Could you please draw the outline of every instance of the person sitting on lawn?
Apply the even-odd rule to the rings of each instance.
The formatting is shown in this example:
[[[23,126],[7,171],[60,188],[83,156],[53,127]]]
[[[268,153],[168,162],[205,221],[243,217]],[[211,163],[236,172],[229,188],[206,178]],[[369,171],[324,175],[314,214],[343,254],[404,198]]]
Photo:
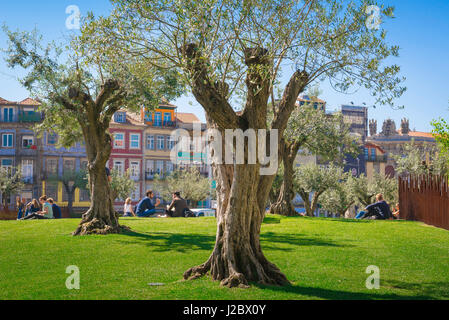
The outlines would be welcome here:
[[[32,214],[36,213],[40,211],[40,206],[37,200],[35,199],[34,198],[31,202],[26,205],[25,217],[26,217]]]
[[[132,202],[131,198],[127,198],[125,201],[124,208],[124,217],[136,217],[136,216],[132,207]]]
[[[62,217],[62,213],[60,207],[56,204],[52,198],[49,198],[48,201],[51,204],[54,218],[57,219],[61,219]]]
[[[52,219],[54,218],[51,204],[48,201],[47,196],[43,195],[45,196],[39,197],[39,201],[42,206],[42,211],[39,211],[31,214],[24,218],[24,220],[37,219]]]
[[[392,214],[394,219],[399,219],[400,217],[400,212],[399,203],[397,203]]]
[[[160,200],[156,198],[156,202],[154,205],[152,199],[154,199],[154,194],[152,190],[148,190],[146,193],[146,197],[139,202],[136,208],[137,208],[135,214],[139,217],[149,217],[154,214],[156,213],[156,207],[160,204]]]
[[[385,220],[391,219],[393,218],[389,205],[384,201],[383,196],[382,194],[378,194],[377,196],[376,194],[376,203],[370,205],[366,207],[365,211],[360,212],[357,216],[356,218],[359,219]]]
[[[25,215],[26,200],[23,198],[17,197],[16,200],[16,204],[18,212],[17,220],[18,220],[22,219]]]
[[[185,217],[185,212],[190,210],[189,209],[187,205],[187,201],[181,197],[180,192],[174,192],[172,195],[172,200],[171,204],[167,207],[166,214],[171,217]]]

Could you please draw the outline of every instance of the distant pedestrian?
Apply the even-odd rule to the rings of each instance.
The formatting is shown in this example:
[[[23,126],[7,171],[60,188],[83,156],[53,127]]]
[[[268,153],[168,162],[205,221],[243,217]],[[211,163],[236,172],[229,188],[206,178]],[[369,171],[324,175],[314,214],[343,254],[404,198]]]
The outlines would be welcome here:
[[[125,201],[124,208],[124,217],[136,217],[136,215],[132,207],[132,202],[131,198],[127,198]]]
[[[62,217],[62,213],[60,207],[56,204],[52,198],[49,198],[48,201],[51,204],[53,212],[54,219],[61,219]]]
[[[16,200],[16,204],[18,212],[17,220],[18,220],[22,219],[25,215],[26,205],[26,200],[23,198],[17,197]]]

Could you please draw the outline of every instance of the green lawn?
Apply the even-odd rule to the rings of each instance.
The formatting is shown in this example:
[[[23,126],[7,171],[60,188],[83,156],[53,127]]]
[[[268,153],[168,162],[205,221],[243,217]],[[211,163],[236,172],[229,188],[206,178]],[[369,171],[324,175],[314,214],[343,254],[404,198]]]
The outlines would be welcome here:
[[[183,272],[190,267],[205,262],[213,248],[216,228],[214,218],[181,219],[122,219],[122,223],[131,227],[133,232],[119,235],[76,237],[69,236],[79,222],[75,220],[43,221],[0,221],[0,299],[278,299],[449,299],[449,231],[435,228],[412,222],[340,220],[304,218],[282,218],[269,216],[262,227],[262,245],[266,256],[284,272],[292,283],[291,287],[270,287],[262,288],[254,285],[249,289],[232,289],[222,288],[208,277],[194,281],[181,281]],[[79,266],[81,275],[81,290],[66,290],[66,269],[70,265]],[[380,290],[369,290],[364,286],[368,275],[364,272],[370,264],[380,267],[381,285]],[[149,282],[162,282],[166,286],[150,287]]]

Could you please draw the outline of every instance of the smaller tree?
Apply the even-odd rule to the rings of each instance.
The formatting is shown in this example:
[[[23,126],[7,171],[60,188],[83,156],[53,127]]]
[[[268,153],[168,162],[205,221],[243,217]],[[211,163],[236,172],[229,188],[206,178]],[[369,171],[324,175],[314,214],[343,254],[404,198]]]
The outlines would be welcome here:
[[[356,200],[352,192],[350,180],[354,178],[348,173],[345,173],[343,179],[332,188],[325,191],[321,197],[320,204],[322,205],[323,209],[332,213],[335,213],[341,217],[345,216],[345,214],[349,209],[355,202]]]
[[[294,187],[296,192],[300,195],[304,202],[307,216],[313,216],[313,214],[316,210],[320,196],[327,190],[334,187],[344,178],[343,169],[332,164],[327,166],[322,166],[315,164],[307,164],[297,168],[294,177]]]
[[[182,197],[194,204],[200,201],[204,201],[210,194],[211,185],[209,179],[201,175],[198,169],[194,168],[184,170],[179,170],[172,172],[169,176],[164,179],[159,176],[155,176],[154,185],[155,189],[159,190],[163,198],[167,200],[171,199],[171,194],[176,191],[180,192]]]
[[[122,199],[124,200],[129,197],[135,188],[135,181],[130,178],[130,171],[129,169],[123,174],[116,170],[111,170],[111,179],[110,183],[113,199]]]
[[[419,146],[413,141],[403,146],[402,155],[394,155],[392,156],[396,163],[396,169],[399,175],[405,176],[406,175],[422,175],[431,173],[437,175],[447,175],[449,172],[449,154],[445,152],[444,145],[440,144],[441,148],[434,146]],[[430,163],[427,163],[427,156],[429,157]]]
[[[61,176],[57,175],[53,175],[48,177],[48,181],[59,182],[61,181],[67,195],[68,206],[68,210],[71,215],[73,212],[73,205],[75,192],[76,188],[81,189],[85,188],[88,182],[87,175],[87,171],[83,170],[75,171],[77,170],[65,170]]]
[[[0,167],[0,192],[2,196],[2,205],[6,208],[8,204],[8,200],[12,194],[16,193],[23,187],[22,174],[20,167],[15,168],[11,169]]]
[[[368,179],[365,175],[361,175],[357,178],[353,178],[348,180],[350,189],[353,194],[355,198],[355,202],[359,205],[365,207],[373,203],[375,199],[374,198],[378,193],[382,194],[386,202],[392,204],[397,204],[399,196],[398,193],[398,182],[395,178],[390,178],[384,175],[375,173],[373,179]]]

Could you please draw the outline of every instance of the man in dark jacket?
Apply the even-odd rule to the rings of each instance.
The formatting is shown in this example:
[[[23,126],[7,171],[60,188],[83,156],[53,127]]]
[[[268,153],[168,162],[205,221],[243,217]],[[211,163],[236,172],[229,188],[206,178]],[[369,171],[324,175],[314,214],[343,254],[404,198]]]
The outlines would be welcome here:
[[[51,204],[54,218],[57,219],[61,219],[62,217],[62,213],[60,207],[56,204],[52,198],[49,198],[48,201]]]
[[[172,202],[168,207],[166,211],[167,215],[168,215],[172,217],[185,217],[186,215],[185,216],[186,211],[190,211],[187,205],[187,201],[180,196],[180,192],[174,192],[172,195]]]
[[[362,219],[387,220],[392,218],[392,214],[389,205],[384,201],[383,196],[382,194],[378,194],[376,197],[376,203],[370,205],[366,207],[366,212],[363,216]]]

